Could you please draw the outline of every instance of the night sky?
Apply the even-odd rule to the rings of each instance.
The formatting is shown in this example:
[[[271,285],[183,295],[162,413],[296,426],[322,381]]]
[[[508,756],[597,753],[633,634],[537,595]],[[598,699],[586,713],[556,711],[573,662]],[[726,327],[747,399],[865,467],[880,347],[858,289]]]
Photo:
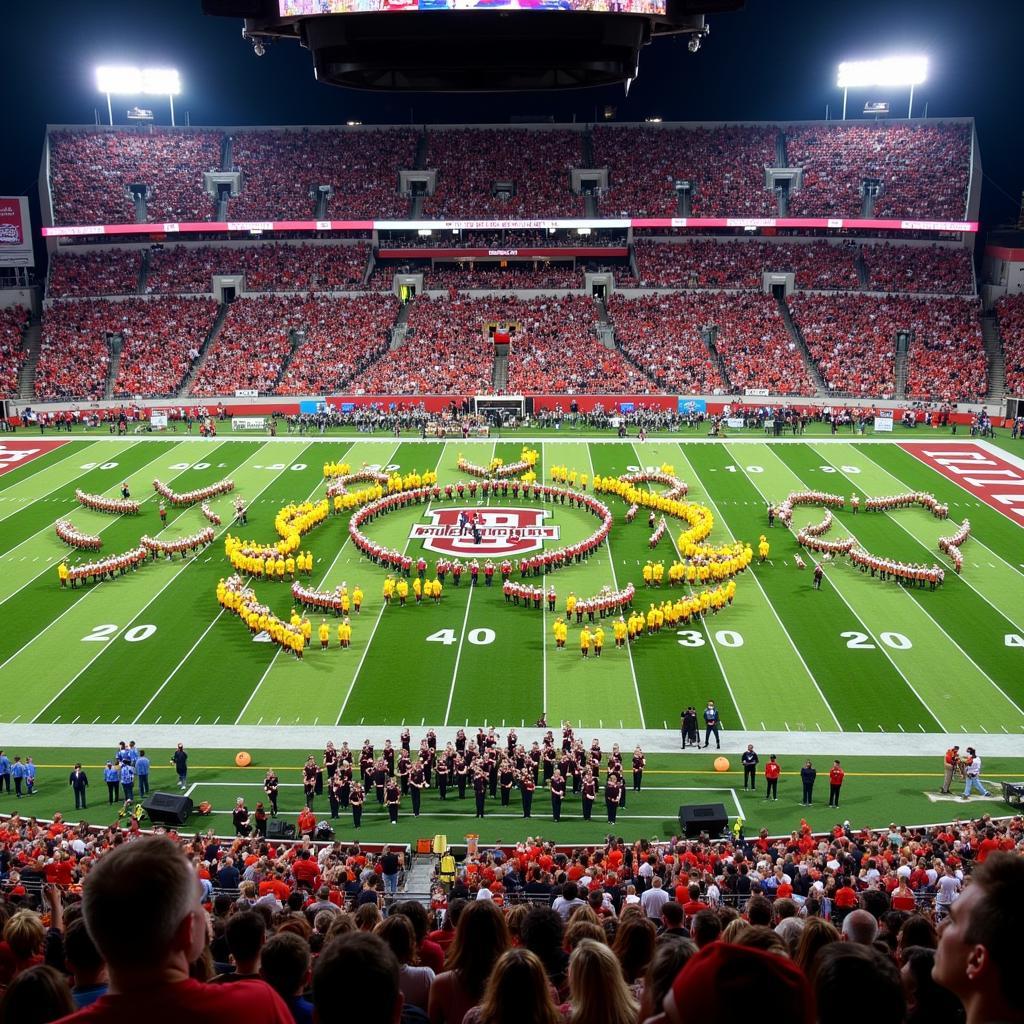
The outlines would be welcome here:
[[[1017,86],[1024,35],[1024,2],[1007,0],[747,0],[745,10],[712,18],[711,35],[698,55],[688,54],[684,39],[662,39],[641,52],[640,76],[626,98],[621,87],[566,92],[501,95],[391,95],[338,89],[313,81],[311,54],[293,42],[276,44],[259,60],[241,37],[241,20],[203,17],[198,0],[12,0],[4,6],[8,28],[4,74],[10,140],[0,168],[0,194],[32,194],[35,190],[45,123],[92,123],[98,111],[105,118],[105,99],[94,91],[93,68],[102,63],[175,66],[182,72],[183,94],[175,101],[180,124],[188,111],[192,125],[339,123],[352,118],[372,123],[507,121],[511,115],[545,115],[561,120],[590,120],[606,103],[618,107],[618,120],[639,120],[656,114],[667,120],[752,120],[824,118],[826,103],[838,117],[842,95],[834,86],[836,66],[841,60],[920,52],[930,57],[930,81],[915,91],[915,113],[933,116],[975,116],[985,176],[982,212],[983,229],[1015,221],[1024,180],[1024,144]],[[890,100],[894,114],[906,111],[906,90],[851,93],[849,111],[861,110],[866,99]],[[159,97],[114,100],[121,113],[135,101],[153,108],[158,122],[168,123],[167,103]]]

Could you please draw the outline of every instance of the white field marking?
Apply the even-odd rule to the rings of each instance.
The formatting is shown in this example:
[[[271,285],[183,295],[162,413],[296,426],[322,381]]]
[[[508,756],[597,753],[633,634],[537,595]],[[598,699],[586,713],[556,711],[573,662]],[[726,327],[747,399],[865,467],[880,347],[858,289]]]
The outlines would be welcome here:
[[[917,601],[909,589],[898,585],[897,589],[905,594],[933,623],[954,647],[958,649],[983,678],[987,680],[998,693],[1024,718],[1024,711],[977,663],[943,627],[933,617],[922,602]],[[850,536],[855,536],[851,530],[847,529]],[[773,451],[773,456],[778,457]]]
[[[371,648],[373,639],[383,616],[386,604],[382,603],[379,613],[366,644],[335,722],[336,726],[340,725],[342,716],[353,692],[367,655]],[[445,441],[438,459],[434,468],[435,473],[440,464],[446,448],[450,442]],[[424,514],[429,512],[433,502],[428,500]],[[411,538],[407,539],[403,550],[403,554],[407,551]]]
[[[0,603],[1,606],[12,599],[23,590],[49,571],[58,560],[47,563],[47,567],[34,576],[29,579],[17,590],[13,592]],[[51,532],[54,527],[53,522],[49,524],[30,536],[21,541],[7,552],[2,552],[1,554],[8,554],[15,551],[24,544],[43,534]],[[119,515],[110,517],[109,521],[97,530],[97,534],[101,534],[110,527],[114,525],[121,520],[124,516]],[[167,456],[168,452],[163,452],[161,455],[140,467],[137,473],[141,473],[145,471],[147,467]],[[142,505],[149,501],[151,497],[155,497],[155,491],[153,495],[142,499]],[[178,473],[173,479],[177,479],[182,473]],[[183,508],[179,515],[188,510]],[[175,516],[174,522],[179,516]],[[131,477],[134,478],[134,472]]]
[[[473,593],[476,587],[470,586],[467,598],[462,628],[459,634],[458,643],[444,719],[444,726],[448,725],[458,677],[458,670],[461,658],[461,654],[465,640],[466,629]],[[491,447],[491,452],[488,464],[494,457],[497,441]],[[491,495],[489,490],[484,506],[489,506]],[[543,609],[545,602],[543,597],[541,603]]]
[[[166,582],[126,624],[124,630],[130,628],[146,610],[196,559],[192,558],[185,560]],[[42,714],[60,698],[67,689],[107,650],[109,645],[102,645],[98,651],[74,677],[33,717],[32,722],[37,722]],[[231,527],[230,523],[216,533],[212,544]],[[258,493],[262,493],[273,481],[269,481]],[[259,452],[254,452],[252,458],[256,457]],[[244,468],[244,461],[238,469]]]
[[[86,474],[91,472],[98,467],[94,465],[93,469],[83,469],[73,477],[38,496],[15,499],[6,496],[0,500],[18,501],[19,507],[13,509],[0,517],[0,523],[20,511],[28,505],[40,501],[48,501],[59,500],[50,497],[55,491],[70,485]],[[123,448],[119,448],[117,454],[120,455],[139,444],[138,440],[132,442]],[[86,449],[84,447],[81,453],[76,454],[72,451],[66,458],[77,458],[79,454],[84,454]],[[47,468],[54,468],[63,465],[64,459]],[[28,482],[33,477],[28,477],[24,482]],[[97,440],[91,443],[102,443]],[[32,463],[24,463],[29,466]]]
[[[719,653],[717,644],[714,643],[711,633],[704,616],[700,614],[699,619],[701,628],[706,636],[707,645],[711,648],[733,705],[738,716],[740,727],[745,730],[746,726],[739,703],[736,699]],[[670,535],[670,540],[677,557],[682,561],[682,555],[678,548],[674,531],[666,529],[666,533]],[[633,451],[639,460],[640,454],[633,444]],[[690,585],[689,592],[692,596],[697,589]]]
[[[868,629],[838,586],[833,582],[833,590],[840,598],[863,629],[875,642],[877,649],[881,651],[918,700],[923,708],[934,720],[942,732],[948,732],[946,728],[906,675],[892,657],[887,646],[878,642],[872,631]],[[801,480],[780,458],[779,463],[796,479]],[[767,501],[766,497],[752,478],[748,476],[753,486],[761,493],[763,498]],[[777,455],[773,450],[772,455],[778,459]],[[857,728],[861,728],[860,723]]]
[[[193,793],[199,784],[200,783],[194,783],[185,791],[184,796],[191,797]]]
[[[644,714],[631,648],[627,642],[626,647],[634,690],[642,729],[646,729]],[[617,577],[614,568],[614,562],[610,545],[610,530],[605,542],[608,554],[610,567],[612,571],[614,589],[618,591]],[[591,487],[595,474],[589,444],[585,444],[590,470]]]
[[[545,715],[548,704],[548,682],[547,678],[548,672],[547,660],[548,646],[548,638],[546,621],[547,611],[547,601],[543,599],[541,603],[542,615],[542,709]],[[539,459],[540,469],[539,479],[542,485],[544,481],[545,457],[545,447],[542,443],[539,450],[540,455]]]
[[[981,541],[972,533],[970,540],[975,545],[982,548],[1009,568],[1015,573],[1020,575],[1024,575],[1019,568],[1013,565],[1000,556],[1000,555]],[[864,457],[874,464],[879,470],[887,475],[891,479],[900,485],[908,490],[911,490],[901,479],[897,477],[879,464],[876,461],[865,454]],[[988,599],[981,592],[976,590],[977,593],[981,596],[987,601]],[[996,567],[992,562],[988,562],[989,567],[995,568]],[[1006,615],[1001,610],[997,608],[1000,613]],[[942,476],[941,479],[946,480],[946,477]],[[920,464],[927,466],[926,462]],[[975,563],[975,567],[979,567],[977,563]],[[940,559],[942,557],[941,552],[939,555]],[[993,605],[991,606],[995,608],[997,606]],[[971,589],[975,589],[973,585]],[[970,587],[971,585],[969,582],[968,584]],[[895,519],[892,521],[896,521]]]
[[[270,673],[283,649],[283,645],[278,645],[267,667],[239,713],[235,721],[236,725],[240,723],[241,719]],[[334,566],[348,543],[349,536],[346,530],[345,538],[339,546],[336,554],[330,565],[321,578],[319,586],[323,586]],[[311,501],[313,497],[324,485],[324,481],[320,478],[305,501]],[[351,442],[341,457],[347,456],[354,446]],[[388,457],[388,463],[398,449],[396,444]],[[300,454],[304,454],[309,448],[304,448]],[[330,519],[330,511],[327,518]]]
[[[761,591],[765,601],[797,656],[838,730],[842,732],[842,726],[800,651],[787,630],[756,574],[752,572],[752,577]],[[738,461],[733,459],[738,471],[742,472],[758,491],[763,494],[746,471]],[[716,512],[718,508],[706,488],[702,488],[704,492],[704,498]],[[699,476],[690,464],[696,478],[699,483]],[[678,445],[683,458],[686,458],[681,446]],[[724,526],[724,517],[718,515]]]

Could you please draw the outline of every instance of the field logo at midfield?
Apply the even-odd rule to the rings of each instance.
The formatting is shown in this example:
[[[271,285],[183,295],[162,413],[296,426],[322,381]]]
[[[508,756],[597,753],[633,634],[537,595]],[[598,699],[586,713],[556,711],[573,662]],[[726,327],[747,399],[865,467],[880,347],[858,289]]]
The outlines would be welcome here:
[[[421,541],[426,549],[443,555],[490,557],[509,557],[540,549],[545,541],[556,541],[559,537],[559,526],[544,525],[544,521],[552,513],[542,509],[512,508],[473,508],[446,507],[439,509],[432,509],[427,513],[433,521],[432,525],[415,524],[409,539]],[[471,526],[460,527],[459,519],[462,512],[469,518],[476,514],[481,542],[476,544]]]

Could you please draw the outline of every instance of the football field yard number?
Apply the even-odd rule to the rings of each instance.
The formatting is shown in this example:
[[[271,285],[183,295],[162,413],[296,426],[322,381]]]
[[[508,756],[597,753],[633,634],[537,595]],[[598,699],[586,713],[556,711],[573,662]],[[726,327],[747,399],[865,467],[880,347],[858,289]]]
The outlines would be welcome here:
[[[495,638],[495,632],[488,628],[477,628],[470,631],[466,638],[469,643],[478,646],[484,646],[493,643]],[[442,629],[430,635],[425,639],[429,642],[437,642],[449,646],[458,642],[458,637],[454,629]]]
[[[742,635],[732,630],[720,630],[714,633],[714,640],[720,646],[728,648],[737,648],[743,646],[744,642]],[[704,635],[696,630],[678,630],[677,635],[679,645],[688,648],[696,648],[703,647],[706,642]]]
[[[82,638],[82,642],[106,642],[115,637],[121,627],[115,624],[104,624],[94,627],[90,633]],[[130,643],[135,643],[149,638],[155,634],[157,627],[152,624],[142,624],[129,629],[123,634],[123,639]]]
[[[111,461],[100,464],[93,462],[88,462],[79,467],[86,470],[91,470],[97,468],[107,470],[113,469],[118,466],[118,462],[114,461]]]
[[[831,473],[841,472],[847,475],[858,474],[862,471],[857,466],[843,465],[837,469],[836,467],[829,465],[822,465],[818,467],[822,472]]]
[[[847,631],[840,634],[841,638],[847,639],[847,649],[864,650],[876,650],[876,646],[867,634],[859,631]],[[879,638],[884,645],[895,650],[910,650],[913,646],[911,641],[902,633],[887,631],[879,634]]]

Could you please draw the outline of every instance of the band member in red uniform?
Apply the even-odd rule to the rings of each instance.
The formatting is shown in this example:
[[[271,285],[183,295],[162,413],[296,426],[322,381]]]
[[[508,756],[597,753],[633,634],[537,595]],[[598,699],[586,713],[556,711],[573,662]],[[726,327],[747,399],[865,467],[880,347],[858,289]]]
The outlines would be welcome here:
[[[303,782],[305,799],[305,803],[311,806],[314,800],[317,770],[317,766],[311,754],[303,767]]]
[[[642,783],[643,771],[646,766],[646,758],[640,746],[636,746],[632,759],[633,789],[636,792],[640,792]]]
[[[840,792],[845,774],[840,765],[840,761],[836,758],[829,773],[829,782],[830,786],[829,803],[829,807],[838,807]]]
[[[443,753],[438,760],[436,771],[439,797],[442,801],[446,800],[446,796],[449,779],[449,762],[447,757]]]
[[[591,818],[593,805],[596,799],[597,783],[591,770],[588,768],[583,777],[582,788],[582,804],[583,820],[590,822]]]
[[[397,767],[397,772],[402,794],[406,796],[409,792],[410,773],[412,766],[411,759],[403,748],[399,757]]]
[[[330,778],[328,785],[328,794],[331,818],[336,820],[339,815],[341,790],[342,786],[340,775],[336,774]]]
[[[359,782],[353,783],[349,797],[349,803],[352,811],[353,821],[353,826],[356,830],[360,828],[365,795],[363,787]]]
[[[511,790],[515,781],[515,772],[511,761],[506,758],[502,760],[498,770],[498,779],[501,792],[501,805],[505,807],[509,806]]]
[[[484,564],[484,570],[485,586],[492,586],[495,569],[494,563],[489,560]]]
[[[390,778],[385,786],[384,799],[387,806],[391,824],[397,824],[400,800],[400,789],[397,782],[394,778]]]
[[[766,799],[770,799],[777,800],[778,784],[778,780],[781,773],[781,768],[776,759],[776,755],[772,754],[765,768],[765,776],[767,784],[766,789]]]
[[[477,818],[484,818],[485,814],[485,804],[488,786],[488,776],[481,766],[474,774],[473,781]]]
[[[375,762],[373,774],[373,780],[378,804],[384,804],[385,800],[385,789],[388,779],[387,763],[382,756]]]
[[[617,813],[623,790],[619,776],[611,772],[607,779],[605,787],[605,800],[607,812],[607,822],[615,824]]]
[[[560,821],[562,802],[565,796],[566,788],[565,781],[560,772],[556,769],[549,782],[549,787],[551,795],[551,799],[553,820],[556,822]]]
[[[528,769],[521,773],[518,780],[521,793],[523,813],[523,818],[530,818],[532,811],[532,802],[536,786],[535,774]]]
[[[409,776],[408,783],[414,817],[419,817],[422,793],[427,784],[421,764],[416,764],[411,770]]]
[[[468,767],[464,758],[461,754],[457,754],[455,758],[453,769],[460,800],[465,798],[468,775]]]

